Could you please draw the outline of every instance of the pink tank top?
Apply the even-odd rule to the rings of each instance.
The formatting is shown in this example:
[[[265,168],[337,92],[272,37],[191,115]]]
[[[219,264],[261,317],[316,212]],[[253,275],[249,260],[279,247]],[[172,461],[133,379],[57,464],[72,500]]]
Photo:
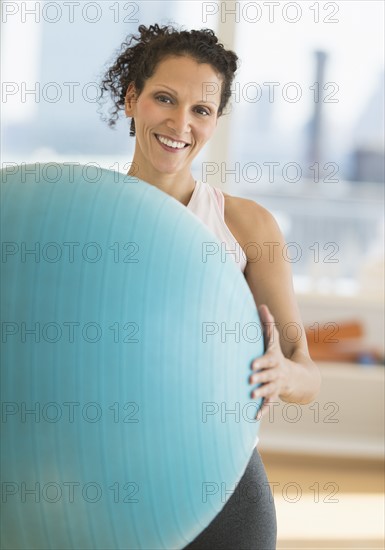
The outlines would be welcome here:
[[[224,263],[230,255],[243,273],[247,264],[247,258],[242,248],[235,238],[226,224],[224,218],[224,205],[225,201],[223,193],[220,189],[198,180],[196,183],[194,191],[186,207],[199,218],[219,240],[222,247],[218,251]]]

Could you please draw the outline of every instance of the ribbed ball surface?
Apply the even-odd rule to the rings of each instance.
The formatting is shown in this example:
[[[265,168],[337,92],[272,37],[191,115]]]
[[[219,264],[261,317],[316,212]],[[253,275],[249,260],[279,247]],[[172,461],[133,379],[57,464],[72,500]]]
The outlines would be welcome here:
[[[259,319],[251,292],[230,255],[224,264],[219,255],[203,256],[206,245],[218,241],[195,216],[173,198],[141,180],[107,170],[67,164],[38,164],[2,170],[2,363],[2,480],[3,484],[2,543],[4,548],[140,549],[182,549],[208,525],[225,504],[224,491],[231,491],[241,477],[251,456],[259,425],[254,420],[258,402],[250,400],[250,361],[264,352]]]

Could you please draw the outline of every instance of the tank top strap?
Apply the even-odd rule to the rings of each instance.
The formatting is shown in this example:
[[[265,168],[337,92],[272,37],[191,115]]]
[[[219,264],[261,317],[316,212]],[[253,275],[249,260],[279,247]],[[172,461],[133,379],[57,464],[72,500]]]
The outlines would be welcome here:
[[[212,186],[210,187],[213,189],[215,197],[217,201],[222,218],[223,220],[224,218],[224,196],[222,192],[219,188]]]

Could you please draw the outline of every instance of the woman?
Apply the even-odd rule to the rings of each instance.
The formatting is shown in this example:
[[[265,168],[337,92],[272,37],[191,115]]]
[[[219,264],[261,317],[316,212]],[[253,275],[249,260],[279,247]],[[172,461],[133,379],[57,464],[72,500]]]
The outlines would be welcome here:
[[[313,400],[320,387],[320,373],[309,356],[305,333],[294,294],[290,265],[281,254],[285,241],[272,215],[256,202],[222,193],[219,189],[195,180],[191,173],[191,162],[212,136],[231,95],[231,86],[237,66],[237,54],[225,49],[211,30],[180,31],[170,26],[141,26],[138,34],[122,45],[123,50],[102,81],[102,94],[109,90],[115,102],[115,110],[109,121],[110,126],[114,126],[119,110],[124,108],[126,116],[131,118],[130,135],[136,137],[133,163],[128,173],[159,188],[179,201],[202,220],[230,250],[239,245],[242,253],[238,263],[251,290],[264,328],[265,354],[253,362],[250,385],[260,385],[250,393],[253,398],[264,398],[262,417],[268,410],[270,404],[279,398],[284,401],[305,404]],[[214,520],[186,549],[274,549],[276,545],[276,520],[274,504],[259,451],[255,448],[252,457],[238,486]],[[286,339],[282,328],[288,323],[297,323],[299,338]],[[258,261],[254,261],[255,247],[246,247],[247,243],[256,243],[266,252]],[[269,250],[265,243],[280,243]]]

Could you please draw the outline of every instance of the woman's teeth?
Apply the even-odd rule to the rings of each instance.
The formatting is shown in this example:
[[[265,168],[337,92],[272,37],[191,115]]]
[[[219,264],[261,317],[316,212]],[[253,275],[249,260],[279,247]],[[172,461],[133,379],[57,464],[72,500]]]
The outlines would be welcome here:
[[[157,139],[162,143],[170,147],[178,149],[184,148],[187,144],[183,142],[172,141],[159,135],[156,135]]]

